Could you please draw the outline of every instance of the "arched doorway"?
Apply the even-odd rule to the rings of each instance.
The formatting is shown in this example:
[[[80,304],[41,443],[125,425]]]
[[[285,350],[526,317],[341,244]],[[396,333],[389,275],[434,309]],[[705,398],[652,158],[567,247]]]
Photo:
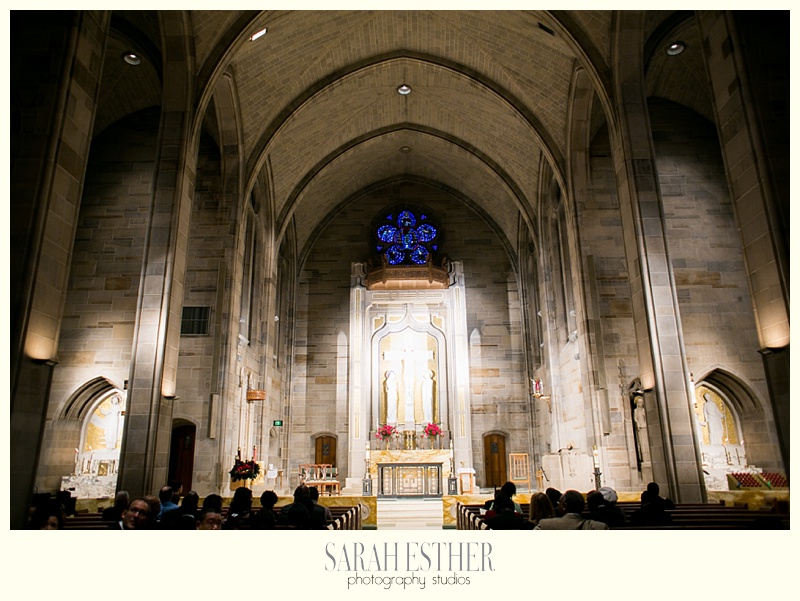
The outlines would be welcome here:
[[[484,435],[484,453],[485,481],[484,486],[488,488],[498,488],[507,481],[507,470],[505,444],[505,436],[498,433],[491,433]]]
[[[192,480],[195,442],[196,438],[196,427],[193,423],[175,421],[173,425],[171,440],[168,482],[180,482],[183,492],[186,493],[192,489]]]

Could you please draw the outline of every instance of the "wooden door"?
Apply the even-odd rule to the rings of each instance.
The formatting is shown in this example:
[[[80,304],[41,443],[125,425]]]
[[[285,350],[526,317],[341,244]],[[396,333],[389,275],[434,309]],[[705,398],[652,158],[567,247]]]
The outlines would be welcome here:
[[[193,424],[182,424],[174,427],[172,431],[168,482],[180,482],[184,494],[190,491],[192,486],[192,480],[195,440],[196,438],[196,426]]]
[[[506,467],[505,436],[498,434],[489,434],[484,437],[484,451],[485,481],[484,486],[488,488],[500,488],[507,480]]]
[[[336,438],[329,436],[319,436],[315,442],[315,464],[329,464],[336,468]]]

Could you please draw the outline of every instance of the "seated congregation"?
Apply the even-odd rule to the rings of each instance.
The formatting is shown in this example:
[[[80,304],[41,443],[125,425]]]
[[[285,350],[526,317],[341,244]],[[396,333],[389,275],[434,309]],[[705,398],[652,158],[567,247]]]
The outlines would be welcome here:
[[[181,497],[169,486],[162,487],[158,496],[147,496],[130,499],[127,492],[121,491],[116,495],[113,506],[103,509],[100,513],[68,515],[64,505],[59,499],[48,499],[33,508],[29,525],[31,529],[190,530],[323,530],[360,529],[360,509],[356,507],[327,507],[319,504],[319,490],[315,487],[302,484],[295,489],[292,502],[276,507],[279,499],[275,491],[265,490],[260,497],[260,507],[254,507],[252,490],[243,486],[236,489],[229,505],[224,506],[224,500],[220,495],[212,494],[202,499],[192,490]]]
[[[482,504],[458,504],[457,528],[462,529],[501,530],[580,530],[637,529],[789,529],[788,503],[777,503],[766,509],[752,509],[721,504],[676,504],[671,499],[661,496],[658,484],[652,481],[641,494],[640,501],[619,503],[616,491],[608,486],[584,494],[573,489],[563,493],[553,488],[531,494],[529,504],[515,503],[516,489],[514,483],[508,482],[495,492],[494,498]]]

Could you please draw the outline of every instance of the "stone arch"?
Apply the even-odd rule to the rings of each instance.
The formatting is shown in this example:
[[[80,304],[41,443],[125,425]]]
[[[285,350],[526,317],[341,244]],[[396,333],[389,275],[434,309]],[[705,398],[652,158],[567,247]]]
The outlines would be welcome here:
[[[69,489],[73,497],[113,497],[116,491],[122,444],[123,428],[126,410],[126,400],[124,392],[104,378],[98,377],[80,387],[70,398],[70,402],[62,414],[59,438],[64,442],[52,451],[49,463],[61,471],[62,488]]]
[[[765,412],[762,404],[749,386],[734,374],[722,368],[715,368],[699,379],[696,385],[705,384],[719,392],[729,403],[741,419],[753,417],[764,418]]]
[[[730,412],[733,421],[732,430],[730,425],[726,426],[724,446],[728,457],[716,457],[716,462],[724,471],[726,463],[745,464],[745,457],[737,457],[736,461],[732,461],[737,450],[746,454],[746,464],[767,470],[783,471],[784,467],[776,449],[775,427],[771,411],[755,392],[753,387],[735,374],[721,367],[715,367],[698,378],[694,389],[695,398],[694,405],[698,442],[701,448],[705,471],[709,471],[705,464],[714,463],[714,449],[705,444],[702,423],[702,405],[700,396],[704,390],[709,391],[724,403],[724,408]],[[709,482],[708,476],[706,484],[710,488],[725,488],[724,482]]]
[[[99,399],[114,390],[121,389],[109,379],[103,376],[97,376],[77,388],[68,398],[62,410],[59,415],[59,419],[74,419],[83,420],[93,407],[99,403]]]

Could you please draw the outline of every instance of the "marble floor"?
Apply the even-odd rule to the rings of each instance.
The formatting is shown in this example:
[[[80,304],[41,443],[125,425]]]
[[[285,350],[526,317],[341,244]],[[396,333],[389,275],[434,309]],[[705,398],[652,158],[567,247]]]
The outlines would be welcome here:
[[[377,499],[377,530],[441,530],[443,523],[443,507],[441,498],[435,499]]]

